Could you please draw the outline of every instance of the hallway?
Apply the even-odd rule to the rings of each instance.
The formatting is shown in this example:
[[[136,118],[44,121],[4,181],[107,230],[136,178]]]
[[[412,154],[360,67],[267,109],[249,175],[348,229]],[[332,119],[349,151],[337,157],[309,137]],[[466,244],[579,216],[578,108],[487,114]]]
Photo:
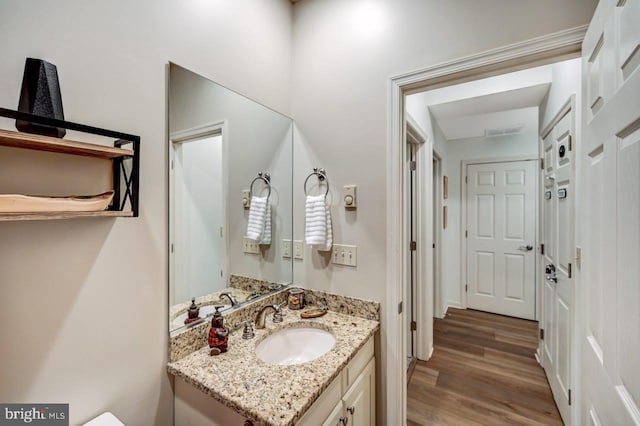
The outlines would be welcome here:
[[[407,425],[496,425],[500,424],[551,425],[563,425],[543,370],[533,357],[537,344],[537,322],[513,318],[477,311],[450,308],[444,320],[434,319],[434,354],[429,362],[418,361],[409,381],[407,396]]]

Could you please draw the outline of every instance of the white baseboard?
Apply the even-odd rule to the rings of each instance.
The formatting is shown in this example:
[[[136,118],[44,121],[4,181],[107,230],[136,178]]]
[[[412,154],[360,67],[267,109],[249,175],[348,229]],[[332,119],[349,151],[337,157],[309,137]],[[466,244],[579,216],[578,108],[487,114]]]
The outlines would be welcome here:
[[[541,358],[540,360],[539,355],[537,351],[534,354],[534,356],[539,365],[542,365]]]

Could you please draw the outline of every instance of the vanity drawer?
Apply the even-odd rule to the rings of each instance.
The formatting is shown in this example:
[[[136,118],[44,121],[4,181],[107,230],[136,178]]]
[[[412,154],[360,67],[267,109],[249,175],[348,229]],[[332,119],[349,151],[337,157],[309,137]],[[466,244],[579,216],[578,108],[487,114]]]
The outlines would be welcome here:
[[[348,363],[342,373],[342,389],[345,393],[365,368],[370,360],[374,355],[374,337],[372,336],[358,352],[354,358]]]

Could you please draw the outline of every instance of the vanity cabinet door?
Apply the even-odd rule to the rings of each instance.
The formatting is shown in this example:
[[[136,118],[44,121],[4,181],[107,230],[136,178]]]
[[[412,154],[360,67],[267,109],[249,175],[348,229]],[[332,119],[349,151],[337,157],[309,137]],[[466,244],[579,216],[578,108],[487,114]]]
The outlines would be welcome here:
[[[340,374],[319,397],[296,425],[297,426],[317,426],[323,424],[332,425],[335,423],[327,423],[336,410],[336,408],[342,409],[342,397],[343,395],[341,385],[342,379],[342,375]],[[328,413],[331,413],[328,420]]]
[[[375,424],[375,408],[373,402],[375,399],[375,378],[374,359],[372,359],[355,381],[343,398],[344,408],[349,421],[348,426],[369,426]]]
[[[346,417],[344,410],[343,403],[344,402],[340,401],[322,424],[322,426],[345,426],[342,419]]]

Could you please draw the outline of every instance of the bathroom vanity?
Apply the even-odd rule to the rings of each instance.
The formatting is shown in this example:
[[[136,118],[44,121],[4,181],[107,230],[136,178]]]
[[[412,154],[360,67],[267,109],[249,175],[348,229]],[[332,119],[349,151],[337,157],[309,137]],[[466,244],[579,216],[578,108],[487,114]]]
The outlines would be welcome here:
[[[255,424],[276,425],[370,425],[375,424],[375,371],[374,336],[379,327],[377,320],[331,311],[319,318],[301,320],[299,312],[284,308],[282,323],[273,323],[269,312],[263,329],[256,329],[254,339],[242,339],[242,328],[232,332],[229,337],[229,351],[217,356],[210,356],[208,347],[202,347],[169,364],[168,371],[175,376],[175,425],[222,425],[243,424],[247,419]],[[335,345],[326,353],[310,361],[293,365],[276,365],[263,361],[256,353],[256,347],[273,333],[292,328],[315,328],[329,332],[335,337]],[[255,307],[248,306],[243,308],[251,311],[250,316],[266,303],[258,301]]]

